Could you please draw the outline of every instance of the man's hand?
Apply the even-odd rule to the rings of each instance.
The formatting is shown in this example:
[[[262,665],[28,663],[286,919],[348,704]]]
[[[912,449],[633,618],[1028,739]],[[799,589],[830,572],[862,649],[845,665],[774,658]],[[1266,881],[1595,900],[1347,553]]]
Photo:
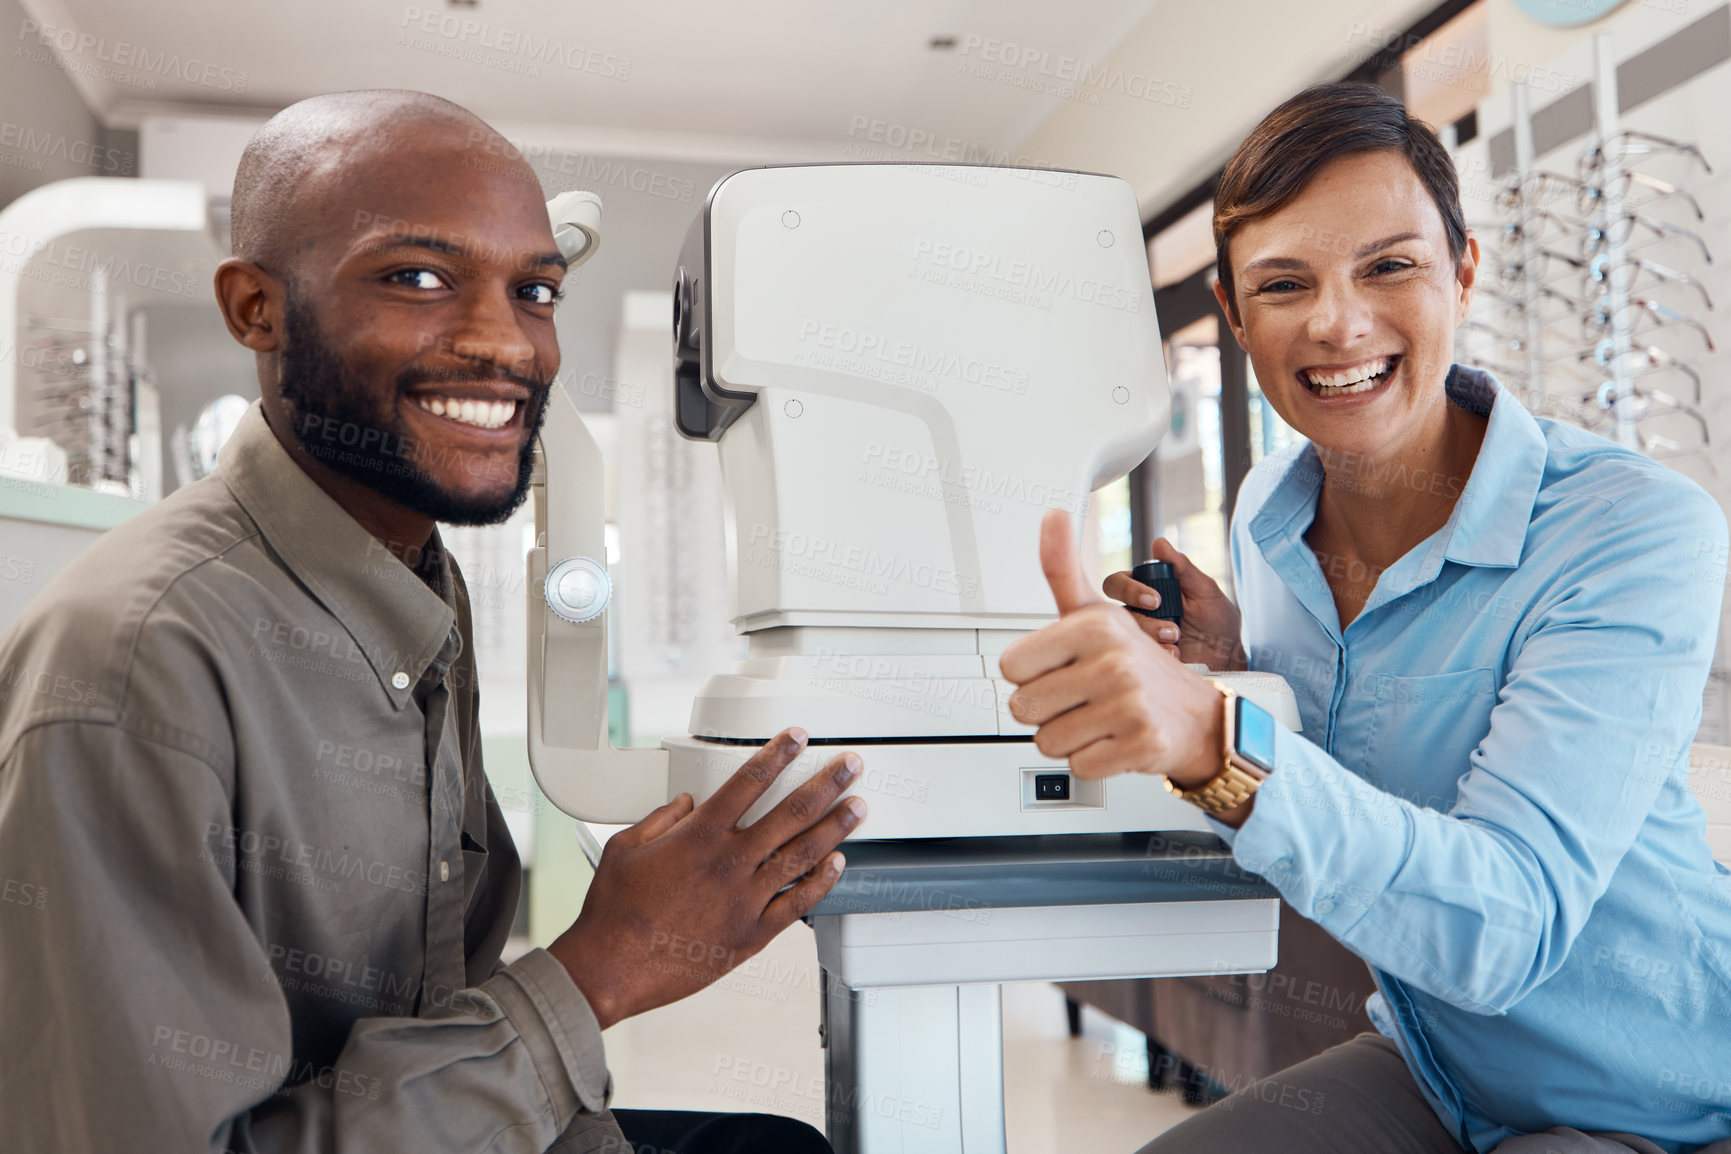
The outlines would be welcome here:
[[[1204,664],[1214,671],[1240,671],[1247,668],[1246,655],[1241,643],[1241,617],[1238,609],[1209,575],[1197,567],[1167,539],[1157,538],[1151,548],[1151,559],[1172,563],[1180,586],[1183,602],[1182,629],[1175,627],[1170,621],[1131,614],[1146,633],[1185,663]],[[1130,573],[1122,571],[1108,576],[1103,583],[1104,594],[1126,604],[1152,610],[1159,606],[1158,592],[1134,580]]]
[[[857,796],[831,808],[837,797],[857,778],[862,764],[853,752],[838,756],[753,825],[739,829],[739,820],[805,747],[806,734],[791,728],[770,741],[699,807],[684,793],[609,840],[576,923],[549,948],[585,995],[602,1028],[699,991],[759,951],[792,922],[806,914],[834,885],[844,866],[843,854],[831,851],[864,817],[866,805]]]
[[[1197,786],[1214,776],[1223,764],[1222,695],[1192,672],[1142,630],[1139,617],[1093,593],[1081,568],[1069,515],[1055,510],[1042,523],[1041,562],[1061,614],[1059,621],[1013,643],[999,658],[1001,675],[1020,686],[1008,701],[1011,714],[1019,721],[1038,726],[1034,744],[1046,757],[1067,758],[1073,773],[1088,780],[1129,772],[1165,774],[1180,786]]]

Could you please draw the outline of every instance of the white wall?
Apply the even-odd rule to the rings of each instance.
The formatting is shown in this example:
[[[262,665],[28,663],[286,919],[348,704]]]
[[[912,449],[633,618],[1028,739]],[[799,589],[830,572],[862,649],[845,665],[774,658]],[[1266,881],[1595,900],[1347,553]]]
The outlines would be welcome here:
[[[20,36],[6,50],[0,73],[0,208],[31,189],[55,180],[81,176],[131,176],[137,174],[137,159],[131,146],[114,147],[79,93],[46,48],[38,53]],[[10,33],[20,29],[26,17],[16,0],[0,0],[0,28]]]

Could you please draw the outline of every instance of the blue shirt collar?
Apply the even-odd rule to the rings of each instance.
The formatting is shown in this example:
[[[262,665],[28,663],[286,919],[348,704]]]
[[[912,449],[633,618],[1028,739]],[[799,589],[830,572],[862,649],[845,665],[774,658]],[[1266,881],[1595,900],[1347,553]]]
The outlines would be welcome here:
[[[1445,558],[1466,565],[1513,567],[1519,565],[1546,465],[1548,448],[1544,433],[1528,410],[1487,372],[1457,365],[1451,368],[1446,387],[1451,399],[1472,411],[1489,413],[1488,427],[1471,475],[1450,519]]]
[[[1547,442],[1537,422],[1519,401],[1486,372],[1454,365],[1445,380],[1445,390],[1451,402],[1490,419],[1472,471],[1447,524],[1426,544],[1418,547],[1391,570],[1366,609],[1436,578],[1444,559],[1466,565],[1513,568],[1519,564],[1547,460]],[[1295,457],[1249,526],[1249,534],[1280,573],[1282,560],[1291,560],[1306,572],[1302,586],[1317,585],[1319,620],[1333,619],[1332,608],[1307,550],[1300,549],[1303,534],[1313,521],[1324,472],[1314,448],[1307,444]],[[1301,576],[1297,569],[1287,574],[1289,586]]]

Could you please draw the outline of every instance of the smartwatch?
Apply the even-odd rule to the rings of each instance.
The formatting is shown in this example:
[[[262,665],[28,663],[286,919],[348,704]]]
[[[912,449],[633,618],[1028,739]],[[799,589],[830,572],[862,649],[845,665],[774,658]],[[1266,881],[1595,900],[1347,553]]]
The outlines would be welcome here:
[[[1211,679],[1210,683],[1224,696],[1223,727],[1224,763],[1220,772],[1201,785],[1188,789],[1177,786],[1169,778],[1165,779],[1166,788],[1175,796],[1198,806],[1211,816],[1234,809],[1252,796],[1274,768],[1275,723],[1271,714],[1254,702],[1242,697],[1221,681]]]

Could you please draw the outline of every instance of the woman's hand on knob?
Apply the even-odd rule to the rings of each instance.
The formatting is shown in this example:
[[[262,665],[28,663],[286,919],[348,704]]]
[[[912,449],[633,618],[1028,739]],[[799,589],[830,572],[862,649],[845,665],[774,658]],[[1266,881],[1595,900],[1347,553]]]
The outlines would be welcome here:
[[[1245,655],[1241,642],[1241,618],[1238,610],[1217,583],[1163,537],[1152,543],[1150,559],[1172,563],[1183,597],[1182,628],[1165,619],[1134,615],[1144,632],[1183,662],[1204,664],[1215,671],[1245,670]],[[1158,609],[1159,595],[1155,590],[1134,580],[1130,573],[1122,570],[1107,577],[1101,586],[1105,595],[1132,607]]]

